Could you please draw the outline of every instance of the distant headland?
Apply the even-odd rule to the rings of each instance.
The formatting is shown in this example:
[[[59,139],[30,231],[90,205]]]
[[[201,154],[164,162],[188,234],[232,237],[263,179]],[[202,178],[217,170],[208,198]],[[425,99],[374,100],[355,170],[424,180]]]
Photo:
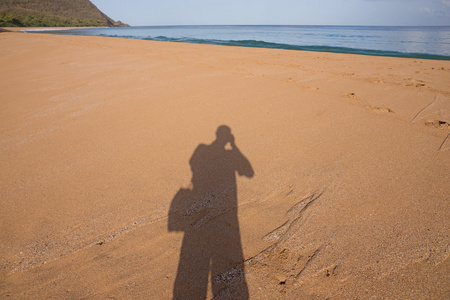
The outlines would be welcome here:
[[[0,27],[93,27],[129,27],[129,25],[119,21],[115,21],[102,12],[89,0],[4,0],[0,2]]]

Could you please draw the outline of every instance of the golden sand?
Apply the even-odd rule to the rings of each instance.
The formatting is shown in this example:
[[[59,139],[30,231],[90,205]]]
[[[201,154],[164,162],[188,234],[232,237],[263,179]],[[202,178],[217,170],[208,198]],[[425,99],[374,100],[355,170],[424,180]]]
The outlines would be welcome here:
[[[63,36],[5,32],[0,33],[0,298],[170,299],[174,295],[189,298],[245,299],[249,295],[251,299],[442,299],[450,297],[449,259],[450,141],[450,61],[441,61],[145,41],[95,37]],[[232,132],[215,139],[218,126],[226,125]],[[173,208],[177,200],[198,199],[178,210]],[[194,289],[189,280],[200,286]]]

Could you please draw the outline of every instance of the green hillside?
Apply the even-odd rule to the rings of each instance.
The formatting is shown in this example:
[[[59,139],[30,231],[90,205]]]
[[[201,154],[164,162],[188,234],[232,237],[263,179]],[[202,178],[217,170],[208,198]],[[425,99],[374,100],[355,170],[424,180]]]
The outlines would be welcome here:
[[[119,21],[116,22],[103,13],[93,4],[88,0],[0,0],[0,27],[74,27],[83,26],[102,27],[106,26],[111,27],[116,27],[129,26]]]

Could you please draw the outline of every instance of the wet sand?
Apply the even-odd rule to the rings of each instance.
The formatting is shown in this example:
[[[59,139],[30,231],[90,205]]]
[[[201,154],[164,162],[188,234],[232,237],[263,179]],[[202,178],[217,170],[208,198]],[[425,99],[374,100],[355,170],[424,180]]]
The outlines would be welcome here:
[[[177,295],[200,297],[185,284],[181,272],[185,253],[195,282],[201,282],[207,298],[228,299],[304,299],[387,298],[444,299],[450,297],[449,279],[450,61],[441,61],[160,42],[94,37],[61,36],[3,31],[0,35],[0,202],[0,298],[64,298],[115,299],[134,298],[171,299],[175,288]],[[215,135],[221,124],[231,129],[231,134]],[[215,149],[198,156],[195,149]],[[184,198],[182,205],[175,209],[174,203]],[[219,140],[228,143],[215,148]]]

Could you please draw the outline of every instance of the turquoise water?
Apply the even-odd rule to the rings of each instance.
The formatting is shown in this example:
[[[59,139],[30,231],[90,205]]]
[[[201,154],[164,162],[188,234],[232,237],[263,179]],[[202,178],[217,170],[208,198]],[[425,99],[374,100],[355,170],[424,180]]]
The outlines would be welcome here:
[[[47,31],[45,33],[130,38],[147,40],[235,46],[269,48],[357,54],[446,60],[450,60],[450,26],[442,27],[391,27],[369,26],[146,26],[144,27],[112,28],[102,28],[67,30]]]

